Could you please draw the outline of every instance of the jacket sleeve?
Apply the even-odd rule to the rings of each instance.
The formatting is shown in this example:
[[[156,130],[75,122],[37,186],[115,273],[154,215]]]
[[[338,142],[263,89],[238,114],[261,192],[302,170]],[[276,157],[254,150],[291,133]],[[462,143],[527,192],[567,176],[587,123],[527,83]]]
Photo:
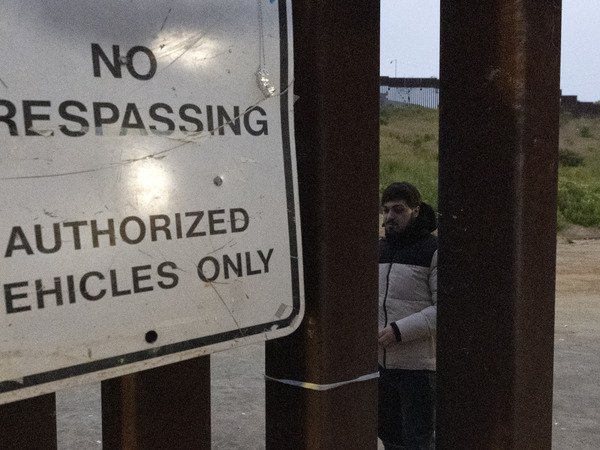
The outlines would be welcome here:
[[[414,340],[422,339],[435,336],[437,327],[437,250],[433,255],[429,271],[428,281],[431,294],[431,305],[417,312],[397,321],[396,324],[401,334],[402,342],[408,342]]]

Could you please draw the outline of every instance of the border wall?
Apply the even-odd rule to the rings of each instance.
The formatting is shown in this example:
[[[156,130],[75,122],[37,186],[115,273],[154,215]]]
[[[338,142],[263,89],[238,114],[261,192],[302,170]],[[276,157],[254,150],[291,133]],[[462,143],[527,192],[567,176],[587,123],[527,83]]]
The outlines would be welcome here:
[[[561,112],[568,112],[572,114],[576,117],[596,117],[600,116],[600,104],[591,102],[581,102],[577,100],[577,96],[573,95],[566,96],[561,94],[560,104]]]
[[[408,105],[416,105],[434,109],[439,109],[439,89],[440,81],[436,78],[393,78],[385,76],[380,76],[380,107],[392,106],[396,107],[400,107]],[[577,95],[561,95],[560,100],[560,104],[561,112],[568,112],[572,114],[576,117],[596,117],[600,116],[600,103],[578,101]]]
[[[437,109],[439,104],[439,79],[435,78],[400,78],[380,77],[380,107],[391,106],[401,107],[408,105],[416,105],[428,108]]]

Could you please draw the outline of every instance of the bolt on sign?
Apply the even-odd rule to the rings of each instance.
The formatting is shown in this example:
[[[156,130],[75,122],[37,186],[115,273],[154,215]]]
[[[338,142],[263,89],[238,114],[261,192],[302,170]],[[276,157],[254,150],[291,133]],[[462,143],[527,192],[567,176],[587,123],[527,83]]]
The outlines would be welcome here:
[[[260,0],[237,2],[218,0],[163,0],[83,2],[76,0],[6,0],[0,6],[0,197],[1,296],[0,311],[0,403],[50,392],[73,384],[118,376],[247,343],[267,340],[289,334],[298,326],[304,311],[303,303],[297,185],[293,136],[291,0]]]

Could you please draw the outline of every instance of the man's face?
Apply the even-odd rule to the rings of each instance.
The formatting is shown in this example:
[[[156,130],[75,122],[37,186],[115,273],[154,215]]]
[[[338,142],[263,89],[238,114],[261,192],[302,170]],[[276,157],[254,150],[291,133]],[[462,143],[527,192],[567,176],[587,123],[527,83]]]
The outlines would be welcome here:
[[[392,200],[383,204],[383,221],[385,228],[386,235],[391,236],[400,234],[406,230],[409,225],[413,223],[419,213],[419,207],[414,208],[410,208],[407,204],[405,200]]]

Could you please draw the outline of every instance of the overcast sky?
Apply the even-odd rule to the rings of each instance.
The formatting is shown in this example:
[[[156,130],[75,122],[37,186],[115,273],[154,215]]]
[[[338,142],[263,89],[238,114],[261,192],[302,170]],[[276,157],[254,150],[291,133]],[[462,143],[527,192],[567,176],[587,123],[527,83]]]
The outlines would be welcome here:
[[[380,75],[395,77],[439,77],[439,0],[381,0],[381,42]],[[600,0],[562,0],[563,8],[562,25],[561,72],[561,88],[564,95],[577,95],[580,101],[600,101]]]

